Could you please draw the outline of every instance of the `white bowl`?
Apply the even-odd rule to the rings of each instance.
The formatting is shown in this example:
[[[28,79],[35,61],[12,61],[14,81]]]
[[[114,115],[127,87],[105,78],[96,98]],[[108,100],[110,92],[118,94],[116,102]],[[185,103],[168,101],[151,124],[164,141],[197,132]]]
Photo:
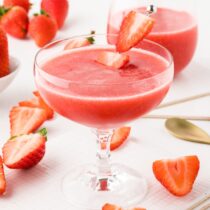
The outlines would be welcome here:
[[[17,75],[20,64],[18,60],[16,58],[12,57],[10,57],[10,72],[11,70],[10,74],[9,74],[5,76],[0,78],[0,93],[2,92],[9,86],[16,76]]]

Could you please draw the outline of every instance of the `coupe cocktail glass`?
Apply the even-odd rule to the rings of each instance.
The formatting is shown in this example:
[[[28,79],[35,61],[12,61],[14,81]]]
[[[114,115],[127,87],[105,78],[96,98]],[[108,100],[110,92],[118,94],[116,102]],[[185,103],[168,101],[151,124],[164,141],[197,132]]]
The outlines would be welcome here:
[[[142,200],[147,191],[147,186],[145,178],[141,176],[138,172],[122,164],[110,164],[110,142],[114,129],[136,119],[145,114],[159,104],[165,96],[173,79],[173,60],[171,54],[163,47],[150,41],[142,41],[138,49],[134,48],[127,53],[130,55],[130,63],[122,69],[112,69],[96,62],[96,58],[100,51],[107,50],[115,51],[115,46],[108,44],[107,40],[112,39],[116,39],[116,35],[92,35],[90,36],[96,40],[93,45],[81,47],[76,49],[64,50],[65,45],[70,41],[74,39],[88,38],[90,35],[75,37],[58,41],[48,45],[39,51],[36,56],[34,72],[36,85],[40,93],[44,99],[56,112],[70,120],[94,129],[97,139],[97,150],[96,154],[97,160],[95,164],[83,165],[72,169],[64,178],[62,182],[62,189],[69,202],[84,209],[100,209],[103,204],[107,202],[119,204],[125,206],[130,206],[137,203]]]

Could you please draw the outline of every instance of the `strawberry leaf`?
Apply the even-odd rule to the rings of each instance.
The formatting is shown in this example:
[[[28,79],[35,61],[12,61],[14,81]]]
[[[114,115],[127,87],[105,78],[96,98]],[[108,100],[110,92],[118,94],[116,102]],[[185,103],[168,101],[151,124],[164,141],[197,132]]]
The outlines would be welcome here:
[[[95,40],[93,37],[87,37],[87,41],[88,40],[90,44],[94,44]]]
[[[10,9],[11,8],[0,7],[0,16],[2,16],[7,13]]]
[[[47,129],[46,128],[42,128],[42,129],[38,131],[39,134],[45,137],[47,136]]]
[[[41,9],[40,12],[41,15],[45,15],[45,16],[49,17],[49,15],[45,10]]]

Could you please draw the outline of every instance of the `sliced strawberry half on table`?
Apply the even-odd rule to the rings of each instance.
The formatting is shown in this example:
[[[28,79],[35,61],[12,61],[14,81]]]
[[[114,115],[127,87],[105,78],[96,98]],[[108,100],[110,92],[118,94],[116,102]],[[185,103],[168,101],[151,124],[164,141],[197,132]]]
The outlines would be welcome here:
[[[98,54],[97,61],[97,62],[106,66],[107,66],[119,69],[125,66],[129,61],[129,56],[125,54],[120,54],[116,52],[106,51],[102,51]]]
[[[25,169],[30,168],[38,164],[43,157],[45,153],[46,136],[47,132],[45,128],[44,128],[35,134],[21,135],[14,137],[13,137],[7,141],[4,145],[2,150],[4,163],[8,168],[15,169]]]
[[[110,204],[109,203],[105,204],[102,208],[102,210],[147,210],[144,208],[134,208],[124,209],[121,207],[114,204]]]
[[[45,110],[39,108],[23,107],[13,107],[10,112],[10,118],[11,136],[15,136],[23,134],[28,134],[37,130],[44,122],[47,118],[47,116]]]
[[[102,208],[102,210],[122,210],[122,208],[116,205],[107,203],[108,204],[105,204]]]
[[[121,146],[125,141],[128,137],[130,133],[131,127],[123,127],[116,129],[113,134],[111,141],[110,148],[112,150],[114,150]]]
[[[6,181],[4,171],[3,164],[1,156],[0,157],[0,195],[4,194],[6,190]]]
[[[119,34],[118,39],[116,44],[116,48],[118,52],[123,52],[127,51],[131,48],[138,44],[152,29],[154,24],[154,19],[153,19],[150,17],[141,13],[134,11],[130,11],[126,17],[123,20],[121,25]]]
[[[177,196],[183,196],[187,194],[191,191],[199,170],[199,160],[197,156],[184,156],[186,157],[182,157],[175,159],[158,160],[153,163],[153,172],[158,181],[165,187],[168,191]]]
[[[54,115],[54,113],[53,109],[50,108],[45,102],[42,98],[38,91],[34,91],[33,93],[35,96],[36,97],[30,100],[24,101],[19,102],[19,106],[24,107],[29,107],[40,108],[46,111],[47,117],[47,119],[52,119]]]

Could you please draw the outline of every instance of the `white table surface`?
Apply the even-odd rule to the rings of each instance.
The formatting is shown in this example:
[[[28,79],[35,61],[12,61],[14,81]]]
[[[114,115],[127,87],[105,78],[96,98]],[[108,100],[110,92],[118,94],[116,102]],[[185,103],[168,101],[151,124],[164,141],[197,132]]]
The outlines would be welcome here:
[[[210,146],[206,145],[192,143],[178,140],[168,134],[164,127],[164,120],[141,119],[131,124],[132,132],[130,137],[126,144],[112,154],[112,160],[124,162],[139,171],[147,177],[150,186],[149,193],[143,205],[150,210],[159,210],[164,208],[164,210],[184,210],[188,204],[201,195],[210,191]],[[88,128],[76,124],[56,115],[55,119],[44,124],[49,132],[47,146],[47,152],[43,160],[38,166],[26,171],[10,170],[6,170],[6,174],[8,185],[8,190],[6,195],[0,198],[0,210],[52,210],[57,209],[61,210],[72,209],[62,197],[60,190],[60,182],[62,177],[72,165],[94,161],[95,155],[95,146],[94,138]],[[199,35],[199,45],[195,56],[192,62],[183,73],[177,77],[165,101],[184,97],[204,92],[210,91],[210,43],[209,39],[210,35],[210,16],[209,7],[203,4],[209,5],[209,0],[202,0],[198,2],[198,17],[200,34]],[[33,62],[35,54],[38,49],[32,40],[19,40],[9,37],[9,45],[10,53],[21,61],[21,66],[20,71],[16,79],[8,89],[0,95],[0,146],[9,138],[9,109],[20,101],[32,97],[32,92],[35,88],[33,77]],[[190,154],[195,154],[199,156],[201,163],[201,168],[192,193],[183,198],[176,198],[165,191],[162,187],[155,179],[151,171],[152,162],[157,159],[175,157]],[[98,32],[105,32],[106,28],[106,21],[110,0],[71,0],[69,17],[63,29],[58,33],[56,39],[78,34],[85,34],[94,29]],[[155,111],[154,113],[175,114],[210,116],[210,96],[203,99],[169,108]],[[195,122],[203,128],[210,133],[210,122]],[[35,3],[34,10],[35,12],[38,3],[40,1],[31,1]],[[156,198],[153,200],[154,194],[156,194]]]

